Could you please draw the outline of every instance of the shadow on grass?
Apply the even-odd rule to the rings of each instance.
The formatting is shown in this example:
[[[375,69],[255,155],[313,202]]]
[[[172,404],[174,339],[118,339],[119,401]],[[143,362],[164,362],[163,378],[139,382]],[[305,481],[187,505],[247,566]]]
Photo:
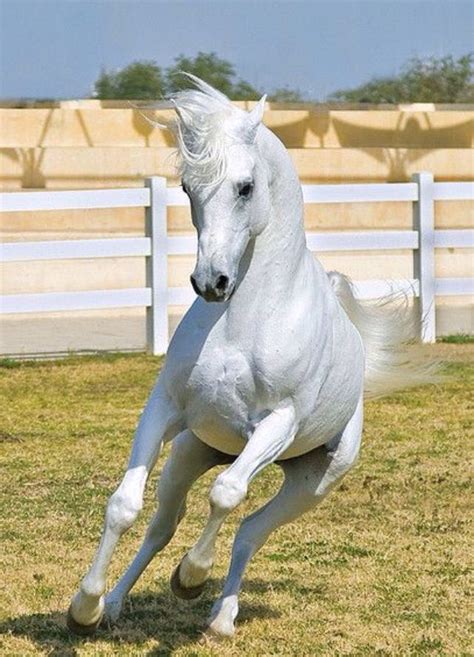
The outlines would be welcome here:
[[[109,626],[105,621],[93,637],[83,638],[72,635],[67,628],[65,622],[65,613],[58,612],[29,614],[9,619],[0,624],[0,634],[26,638],[33,642],[41,652],[46,651],[49,657],[78,657],[80,646],[100,643],[109,643],[113,654],[118,653],[119,645],[126,654],[128,647],[133,654],[139,654],[148,657],[170,657],[179,647],[198,643],[206,626],[206,620],[213,602],[221,590],[222,582],[211,579],[208,587],[200,600],[189,603],[177,599],[169,593],[159,593],[145,592],[131,595],[116,626]],[[282,613],[264,604],[247,603],[242,599],[238,620],[240,626],[259,618],[266,619],[278,618]],[[267,581],[259,579],[245,581],[244,590],[264,596],[271,591],[299,590],[298,584],[291,580],[284,580]],[[156,639],[160,643],[151,649],[145,648],[145,644],[151,639]],[[317,586],[311,593],[318,595],[322,593]],[[308,593],[308,587],[304,587],[303,593]]]

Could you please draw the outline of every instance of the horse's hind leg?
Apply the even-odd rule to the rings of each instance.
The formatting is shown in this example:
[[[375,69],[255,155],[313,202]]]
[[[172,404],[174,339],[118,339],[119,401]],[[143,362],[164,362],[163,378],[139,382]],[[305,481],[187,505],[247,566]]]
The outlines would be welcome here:
[[[161,385],[157,383],[143,412],[137,429],[127,470],[120,485],[111,497],[108,503],[103,534],[97,551],[91,566],[81,583],[79,590],[73,598],[68,613],[68,626],[74,632],[80,634],[90,634],[95,630],[101,619],[104,607],[103,595],[106,587],[106,574],[116,545],[121,535],[131,527],[142,507],[143,494],[147,478],[160,452],[163,441],[174,437],[179,430],[182,421],[179,413],[164,391]]]
[[[212,609],[209,625],[209,633],[221,636],[232,636],[234,632],[234,622],[238,612],[238,597],[244,572],[249,561],[266,541],[272,531],[284,524],[289,523],[319,503],[342,478],[356,461],[360,445],[362,429],[362,401],[355,414],[341,435],[327,447],[321,447],[305,455],[280,463],[285,473],[285,479],[280,492],[262,508],[243,520],[235,538],[230,567],[221,598],[217,600]]]
[[[157,491],[159,507],[151,521],[142,545],[130,566],[111,592],[106,596],[105,605],[106,616],[113,621],[117,620],[126,596],[157,552],[163,549],[172,538],[180,521],[184,515],[186,497],[190,488],[197,478],[214,466],[228,462],[229,457],[201,442],[192,432],[187,430],[175,438],[170,456],[166,462],[159,480]]]

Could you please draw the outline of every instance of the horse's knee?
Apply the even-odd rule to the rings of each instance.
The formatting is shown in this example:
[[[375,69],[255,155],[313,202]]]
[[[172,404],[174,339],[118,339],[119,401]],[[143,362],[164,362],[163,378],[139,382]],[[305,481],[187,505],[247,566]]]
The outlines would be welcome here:
[[[110,498],[108,504],[106,514],[106,522],[108,527],[115,532],[121,534],[128,530],[134,523],[142,507],[142,499],[128,491],[124,491],[119,488]]]
[[[348,450],[337,450],[333,453],[329,452],[326,457],[328,464],[321,479],[318,481],[314,491],[314,496],[317,502],[321,500],[343,480],[344,476],[357,464],[359,451],[358,449],[350,449]]]
[[[229,512],[241,503],[246,496],[247,492],[247,487],[245,483],[233,477],[225,472],[222,472],[216,479],[212,487],[210,494],[210,502],[212,507],[223,512]]]
[[[360,440],[354,440],[338,449],[327,452],[330,459],[330,468],[335,478],[339,478],[342,477],[357,464],[359,458],[360,444]]]
[[[357,409],[341,436],[338,440],[332,441],[326,445],[327,455],[330,461],[328,469],[333,479],[337,480],[341,478],[355,466],[358,461],[361,443],[362,431],[362,399]]]
[[[336,453],[333,457],[333,461],[332,465],[333,469],[338,471],[342,476],[350,470],[357,464],[359,457],[359,445],[353,445],[350,449],[346,449],[340,454]]]
[[[133,524],[142,508],[143,502],[143,495],[148,473],[147,469],[143,466],[139,466],[127,470],[122,481],[117,489],[110,498],[107,506],[106,517],[106,526],[115,533],[121,534],[129,529]]]

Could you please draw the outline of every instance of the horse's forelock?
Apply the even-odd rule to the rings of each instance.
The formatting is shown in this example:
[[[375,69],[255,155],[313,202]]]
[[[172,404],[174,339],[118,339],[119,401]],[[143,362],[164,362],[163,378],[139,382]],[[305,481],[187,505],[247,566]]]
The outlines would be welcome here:
[[[173,126],[178,148],[178,164],[180,173],[185,175],[190,185],[203,186],[216,184],[222,181],[226,173],[226,157],[225,148],[230,140],[238,140],[238,134],[234,131],[229,131],[229,125],[233,124],[232,118],[238,118],[241,111],[234,107],[230,101],[224,95],[198,79],[191,76],[198,89],[185,90],[177,93],[172,100],[176,110],[177,118]]]

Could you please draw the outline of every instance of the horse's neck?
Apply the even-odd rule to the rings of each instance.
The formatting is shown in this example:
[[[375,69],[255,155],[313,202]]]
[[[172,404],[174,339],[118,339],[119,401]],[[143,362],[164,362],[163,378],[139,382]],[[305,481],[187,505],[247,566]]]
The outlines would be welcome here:
[[[272,256],[278,253],[284,254],[286,266],[297,265],[301,260],[302,252],[305,248],[305,241],[303,219],[303,201],[300,183],[296,172],[286,149],[277,137],[264,126],[259,136],[259,146],[262,154],[267,163],[270,172],[272,205],[272,215],[265,230],[256,238],[256,248],[264,255]]]
[[[285,295],[289,294],[300,269],[305,266],[307,251],[306,247],[303,220],[303,200],[299,180],[286,150],[279,140],[267,128],[260,129],[258,146],[269,167],[271,180],[272,214],[265,229],[250,244],[242,261],[237,290],[231,301],[232,311],[248,310],[250,300],[254,301],[258,297],[258,304],[261,309],[263,304],[271,304],[277,299],[280,304],[284,303]]]

